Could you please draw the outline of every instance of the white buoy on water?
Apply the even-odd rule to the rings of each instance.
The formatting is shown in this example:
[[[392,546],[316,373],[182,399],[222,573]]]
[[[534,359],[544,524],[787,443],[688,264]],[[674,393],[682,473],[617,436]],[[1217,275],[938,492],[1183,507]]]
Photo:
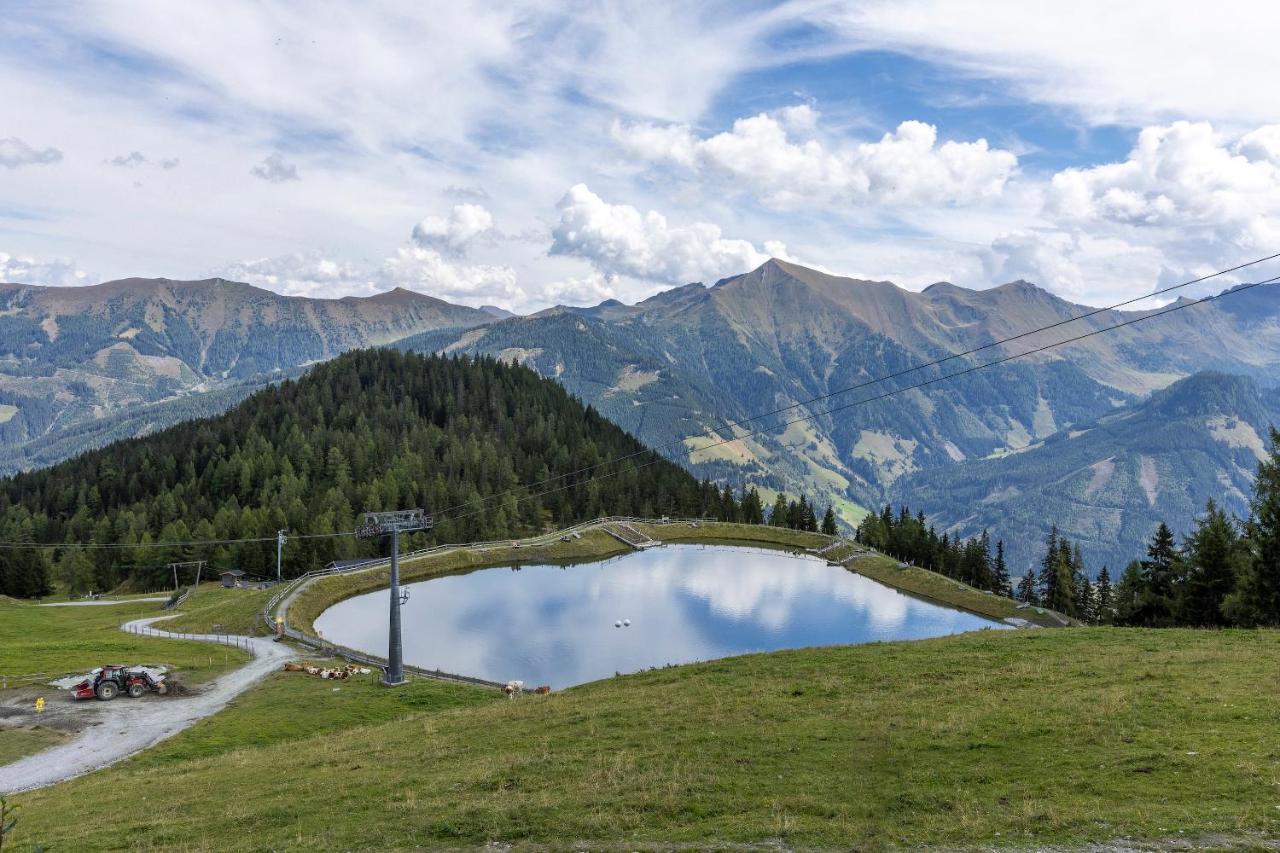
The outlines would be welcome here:
[[[614,626],[615,624],[615,628],[619,628],[623,626],[622,625],[621,621],[615,621]]]
[[[628,618],[623,620],[623,625],[627,627],[631,626],[631,622]]]

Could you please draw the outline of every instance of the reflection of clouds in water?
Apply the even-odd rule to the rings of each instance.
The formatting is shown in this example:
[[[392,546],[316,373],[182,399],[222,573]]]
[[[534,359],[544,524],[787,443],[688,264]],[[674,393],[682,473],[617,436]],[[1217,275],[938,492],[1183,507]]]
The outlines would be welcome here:
[[[751,618],[766,629],[778,632],[791,621],[794,607],[809,597],[817,595],[844,604],[865,615],[878,627],[891,628],[903,623],[914,601],[894,590],[825,563],[819,559],[789,555],[768,555],[775,564],[766,571],[753,571],[750,565],[743,566],[739,555],[708,551],[681,556],[683,565],[670,567],[664,574],[687,591],[707,601],[713,612],[737,619]]]
[[[528,566],[517,572],[495,568],[417,583],[404,613],[406,660],[414,664],[499,680],[518,678],[560,687],[654,666],[716,658],[753,650],[943,635],[993,624],[974,616],[922,602],[814,558],[758,549],[667,545],[606,562],[568,567]],[[386,591],[343,601],[320,616],[316,626],[333,641],[382,654],[386,646]],[[614,628],[615,620],[632,619],[632,627]]]

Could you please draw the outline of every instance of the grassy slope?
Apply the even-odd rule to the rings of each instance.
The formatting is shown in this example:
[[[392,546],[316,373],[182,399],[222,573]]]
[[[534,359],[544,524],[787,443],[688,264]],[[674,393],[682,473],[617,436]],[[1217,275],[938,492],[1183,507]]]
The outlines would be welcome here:
[[[261,617],[261,610],[272,594],[272,590],[224,589],[219,582],[203,583],[183,603],[179,610],[179,615],[162,626],[167,630],[190,632],[216,632],[248,635],[260,635],[268,633]]]
[[[207,680],[231,665],[238,665],[248,658],[241,650],[216,648],[203,643],[139,637],[119,631],[119,624],[130,619],[161,615],[160,604],[142,602],[115,606],[63,607],[42,607],[0,598],[0,673],[15,676],[40,673],[56,676],[68,673],[81,673],[104,663],[152,663],[165,664],[180,670],[184,681],[192,685]]]
[[[403,720],[300,738],[287,731],[265,736],[266,745],[229,748],[277,715],[307,719],[334,696],[323,683],[281,678],[141,760],[24,797],[20,843],[166,845],[192,849],[383,849],[503,840],[565,845],[577,841],[641,844],[782,841],[799,846],[879,847],[896,845],[993,843],[1025,846],[1064,841],[1280,832],[1276,779],[1280,777],[1279,632],[1082,630],[986,632],[919,642],[816,649],[750,656],[611,679],[546,697],[444,710],[418,710]],[[354,711],[387,695],[372,690]],[[458,692],[452,684],[414,688]]]
[[[62,742],[67,736],[60,732],[40,726],[28,729],[0,728],[0,766],[10,763],[28,755],[44,750]]]

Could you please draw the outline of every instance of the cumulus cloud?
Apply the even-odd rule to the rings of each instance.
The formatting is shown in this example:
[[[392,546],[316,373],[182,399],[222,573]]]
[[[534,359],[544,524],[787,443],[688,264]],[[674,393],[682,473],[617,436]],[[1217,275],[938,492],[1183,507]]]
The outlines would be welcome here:
[[[366,295],[376,292],[378,288],[373,276],[358,266],[329,258],[318,252],[311,252],[239,262],[229,265],[217,271],[219,276],[230,280],[246,282],[284,295],[326,298],[348,295]]]
[[[41,165],[59,162],[63,157],[62,151],[53,147],[47,147],[41,150],[35,149],[22,140],[16,137],[0,139],[0,166],[11,169],[29,165]]]
[[[1280,125],[1268,125],[1234,137],[1218,133],[1207,123],[1178,122],[1145,128],[1125,160],[1084,168],[1069,168],[1055,174],[1044,190],[1043,227],[1004,235],[994,241],[984,263],[996,281],[1020,277],[1046,284],[1070,296],[1103,299],[1134,294],[1136,288],[1166,285],[1276,251],[1280,244]]]
[[[382,265],[379,276],[380,283],[385,286],[401,287],[452,301],[463,301],[468,304],[497,303],[509,304],[525,299],[524,291],[519,287],[514,269],[506,265],[466,264],[454,262],[435,249],[413,246],[400,249]]]
[[[609,204],[582,183],[571,187],[558,204],[559,218],[553,229],[552,254],[576,256],[588,260],[602,273],[627,275],[642,279],[677,284],[698,280],[711,281],[753,269],[773,256],[787,258],[786,247],[780,242],[766,242],[761,251],[748,241],[723,237],[719,226],[701,221],[688,226],[671,226],[663,215],[655,211],[643,213],[633,206]]]
[[[0,282],[29,284],[48,286],[73,286],[89,284],[97,281],[90,274],[78,268],[74,261],[67,259],[42,260],[0,252]]]
[[[468,203],[454,206],[448,217],[430,216],[423,219],[413,228],[412,239],[420,247],[456,257],[464,256],[470,245],[477,239],[493,232],[493,217],[484,206]]]
[[[251,174],[263,180],[273,183],[301,180],[295,164],[288,163],[280,153],[276,152],[265,157],[263,161],[250,170]]]
[[[584,277],[572,277],[552,282],[540,288],[540,295],[546,300],[555,304],[574,305],[594,305],[606,300],[619,298],[618,282],[617,277],[598,272],[594,272]]]
[[[1179,121],[1169,125],[1145,128],[1125,161],[1081,169],[1066,169],[1053,177],[1047,211],[1070,221],[1102,221],[1137,227],[1177,227],[1212,231],[1221,240],[1245,248],[1256,248],[1280,241],[1280,125],[1265,126],[1233,140],[1217,135],[1210,124]]]
[[[513,268],[505,265],[469,264],[461,261],[463,251],[476,236],[492,231],[492,218],[486,210],[473,205],[458,205],[448,218],[430,217],[414,228],[410,244],[399,248],[377,266],[347,263],[317,252],[294,254],[240,262],[218,269],[217,274],[225,278],[242,281],[287,295],[328,298],[352,295],[363,296],[399,287],[448,300],[474,305],[488,303],[514,304],[526,298]]]
[[[818,114],[805,104],[774,113],[735,120],[732,130],[700,139],[686,126],[614,122],[611,135],[631,156],[650,161],[668,163],[710,176],[719,176],[750,189],[768,206],[787,207],[820,202],[839,205],[899,204],[910,205],[971,203],[999,195],[1017,167],[1017,157],[1010,151],[991,148],[985,138],[970,142],[947,141],[939,144],[936,126],[907,120],[878,141],[851,145],[825,142],[816,136]]]

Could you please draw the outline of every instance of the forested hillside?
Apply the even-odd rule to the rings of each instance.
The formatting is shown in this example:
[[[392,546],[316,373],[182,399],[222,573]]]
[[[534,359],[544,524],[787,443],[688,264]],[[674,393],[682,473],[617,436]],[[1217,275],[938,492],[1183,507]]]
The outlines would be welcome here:
[[[85,287],[42,287],[0,283],[0,474],[59,460],[117,437],[141,434],[157,422],[163,425],[224,410],[242,397],[219,393],[251,380],[260,387],[265,380],[354,348],[385,343],[428,329],[473,326],[492,321],[488,314],[401,289],[365,298],[319,299],[284,296],[241,283],[220,280],[128,279]],[[157,419],[135,417],[139,408],[192,397],[201,398],[159,411]]]
[[[150,543],[273,537],[279,528],[296,535],[285,548],[286,573],[295,574],[335,559],[374,554],[379,546],[347,536],[307,539],[296,534],[351,533],[362,511],[417,507],[435,510],[472,503],[440,520],[433,534],[412,536],[406,546],[511,536],[600,515],[719,515],[723,494],[669,462],[644,452],[636,440],[535,371],[490,360],[423,356],[382,350],[353,352],[319,366],[305,376],[259,392],[222,416],[183,424],[145,438],[119,442],[50,468],[0,480],[0,540],[34,542]],[[145,581],[163,578],[165,562],[208,558],[215,568],[235,567],[257,575],[274,574],[275,543],[270,541],[203,548],[63,549],[51,556],[53,574],[74,587],[110,588],[134,571]],[[641,454],[585,485],[531,497],[529,485],[611,458]],[[30,551],[3,551],[0,561],[29,560]],[[513,490],[477,512],[475,500]]]

